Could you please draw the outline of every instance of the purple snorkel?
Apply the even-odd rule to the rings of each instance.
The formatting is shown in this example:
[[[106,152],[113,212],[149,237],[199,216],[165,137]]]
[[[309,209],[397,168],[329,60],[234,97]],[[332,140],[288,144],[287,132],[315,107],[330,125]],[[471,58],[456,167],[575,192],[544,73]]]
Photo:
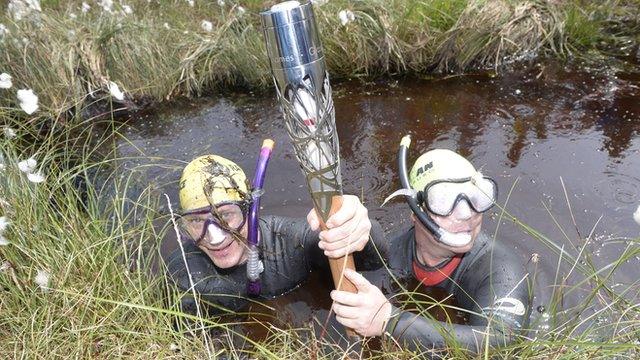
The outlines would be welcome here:
[[[274,141],[266,138],[263,142],[257,163],[252,184],[252,193],[251,191],[252,203],[249,211],[248,220],[248,249],[249,247],[247,266],[247,293],[251,296],[257,296],[261,293],[260,274],[264,271],[264,267],[259,257],[258,242],[259,244],[259,220],[260,198],[262,194],[262,188],[269,159],[274,146]]]

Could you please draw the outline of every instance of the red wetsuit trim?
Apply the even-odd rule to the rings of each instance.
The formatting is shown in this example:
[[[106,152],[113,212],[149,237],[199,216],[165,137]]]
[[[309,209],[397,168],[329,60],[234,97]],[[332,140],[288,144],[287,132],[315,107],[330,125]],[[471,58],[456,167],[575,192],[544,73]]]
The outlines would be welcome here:
[[[452,258],[443,266],[431,268],[427,268],[419,263],[414,259],[412,268],[415,278],[421,282],[424,286],[434,286],[449,278],[458,266],[463,258],[460,254]]]

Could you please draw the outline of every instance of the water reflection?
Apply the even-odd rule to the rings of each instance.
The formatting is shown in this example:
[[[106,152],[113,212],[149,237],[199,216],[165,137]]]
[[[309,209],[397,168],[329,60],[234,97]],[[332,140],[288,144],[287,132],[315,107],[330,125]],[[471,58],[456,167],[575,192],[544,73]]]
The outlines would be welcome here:
[[[593,71],[583,65],[540,64],[499,77],[486,74],[430,80],[395,80],[368,82],[355,81],[334,85],[337,127],[339,132],[345,193],[361,195],[370,212],[392,236],[407,227],[408,207],[398,201],[379,208],[385,197],[398,188],[395,154],[401,137],[410,132],[414,139],[410,161],[426,150],[438,147],[452,149],[466,156],[486,174],[495,177],[501,190],[500,202],[508,211],[558,244],[575,253],[585,244],[584,236],[594,234],[586,246],[599,268],[615,260],[625,245],[615,240],[621,237],[636,237],[639,229],[630,216],[640,202],[640,142],[638,138],[640,127],[640,66],[617,61]],[[251,176],[262,138],[270,137],[276,141],[276,148],[267,173],[266,193],[262,201],[265,213],[301,217],[312,205],[297,164],[274,95],[228,94],[218,99],[202,99],[166,106],[152,116],[131,120],[124,134],[130,140],[119,144],[120,156],[139,156],[131,166],[144,166],[145,180],[158,183],[177,205],[176,183],[185,162],[205,153],[216,153],[234,160]],[[513,247],[514,253],[529,269],[532,255],[537,254],[534,307],[546,307],[555,278],[558,256],[512,223],[501,221],[498,208],[486,218],[485,230]],[[277,301],[284,314],[298,314],[302,323],[329,306],[318,299],[326,295],[327,290],[311,281],[298,291],[318,295],[300,299],[297,292]],[[615,281],[631,285],[640,274],[639,259],[633,259],[620,268]],[[175,247],[175,239],[169,239],[163,249],[166,254]],[[576,291],[566,305],[579,303],[582,295]]]

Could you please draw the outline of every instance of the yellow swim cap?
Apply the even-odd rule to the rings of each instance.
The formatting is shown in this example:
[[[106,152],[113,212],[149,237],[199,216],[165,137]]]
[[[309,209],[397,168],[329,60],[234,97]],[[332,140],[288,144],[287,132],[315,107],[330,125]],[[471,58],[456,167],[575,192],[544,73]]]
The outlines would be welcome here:
[[[450,150],[444,149],[434,149],[422,154],[416,161],[410,171],[409,176],[409,183],[415,190],[422,191],[430,183],[437,180],[444,180],[449,179],[454,180],[472,177],[476,174],[476,170],[470,162],[460,155]]]
[[[184,212],[202,208],[226,202],[238,202],[248,200],[247,180],[243,170],[235,163],[225,158],[215,155],[205,155],[195,159],[188,164],[183,171],[179,186],[180,209]]]

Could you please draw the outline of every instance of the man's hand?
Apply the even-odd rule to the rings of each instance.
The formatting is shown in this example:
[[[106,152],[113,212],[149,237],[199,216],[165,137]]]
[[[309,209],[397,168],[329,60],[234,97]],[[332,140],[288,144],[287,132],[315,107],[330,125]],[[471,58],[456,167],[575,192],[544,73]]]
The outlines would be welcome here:
[[[371,223],[368,217],[368,212],[357,197],[353,195],[343,195],[343,203],[339,210],[330,217],[326,223],[328,230],[320,231],[319,236],[320,240],[318,245],[324,252],[327,257],[334,258],[338,258],[363,249],[368,241],[371,227]],[[312,230],[318,230],[320,224],[319,217],[313,208],[307,216],[307,220]]]
[[[334,302],[332,308],[336,315],[337,321],[346,327],[354,330],[362,336],[378,336],[382,334],[391,314],[392,307],[379,288],[373,285],[361,275],[350,269],[345,269],[344,276],[356,286],[358,292],[354,294],[349,292],[335,290],[331,292],[331,297]]]

